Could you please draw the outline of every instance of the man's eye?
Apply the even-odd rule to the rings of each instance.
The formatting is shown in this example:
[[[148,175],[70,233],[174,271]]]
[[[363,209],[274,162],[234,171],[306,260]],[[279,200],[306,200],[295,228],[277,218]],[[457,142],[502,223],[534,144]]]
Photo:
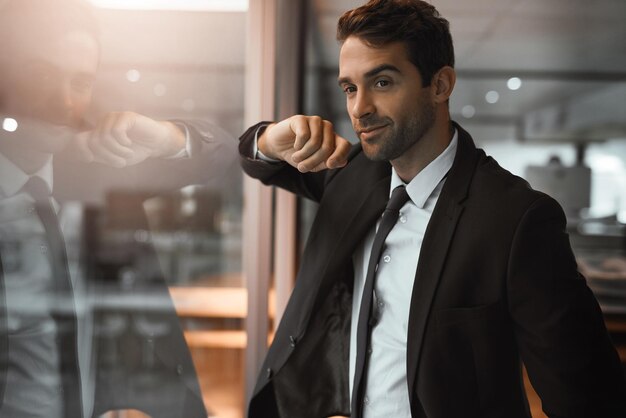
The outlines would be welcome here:
[[[383,79],[376,81],[376,86],[379,87],[386,87],[390,85],[391,84],[389,80]]]
[[[356,91],[356,88],[353,86],[345,86],[343,89],[344,93],[348,94]]]

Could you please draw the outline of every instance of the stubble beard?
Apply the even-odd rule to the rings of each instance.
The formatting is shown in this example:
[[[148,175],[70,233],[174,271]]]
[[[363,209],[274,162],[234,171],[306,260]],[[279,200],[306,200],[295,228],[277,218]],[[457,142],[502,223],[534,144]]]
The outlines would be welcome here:
[[[430,103],[426,102],[421,107],[419,113],[406,119],[406,122],[397,124],[390,120],[389,131],[382,136],[376,139],[377,147],[363,145],[363,151],[367,158],[373,161],[391,161],[397,159],[416,143],[431,129],[434,124],[435,118],[434,106]]]

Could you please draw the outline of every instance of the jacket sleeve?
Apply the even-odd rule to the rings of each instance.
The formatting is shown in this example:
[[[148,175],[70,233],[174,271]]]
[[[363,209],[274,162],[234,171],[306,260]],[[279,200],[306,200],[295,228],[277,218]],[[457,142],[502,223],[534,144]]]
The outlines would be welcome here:
[[[162,192],[172,192],[189,185],[201,185],[220,192],[224,196],[235,199],[241,188],[241,173],[237,151],[237,139],[219,127],[205,120],[172,120],[185,128],[188,134],[189,155],[179,158],[149,158],[138,164],[122,168],[113,167],[103,164],[77,161],[70,148],[54,156],[54,177],[55,197],[61,201],[76,200],[98,201],[104,198],[106,192],[115,189]]]
[[[541,398],[544,411],[550,418],[599,417],[626,417],[626,386],[619,358],[608,336],[600,309],[584,278],[578,271],[565,228],[566,222],[564,214],[557,202],[544,194],[530,205],[517,228],[511,248],[508,272],[508,294],[510,311],[516,326],[516,336],[522,359],[526,366],[532,384]]]
[[[218,189],[229,188],[233,187],[240,188],[241,176],[238,168],[237,147],[237,141],[235,137],[216,125],[206,120],[198,119],[176,120],[171,121],[185,127],[188,135],[188,157],[179,159],[161,159],[151,162],[162,166],[168,164],[174,175],[175,186],[182,187],[192,184],[213,186]],[[228,182],[228,187],[223,184]]]

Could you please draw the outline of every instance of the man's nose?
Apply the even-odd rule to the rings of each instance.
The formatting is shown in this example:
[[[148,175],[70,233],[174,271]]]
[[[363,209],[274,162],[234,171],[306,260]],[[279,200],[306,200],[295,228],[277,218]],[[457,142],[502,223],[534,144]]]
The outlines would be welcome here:
[[[50,99],[48,103],[49,108],[48,111],[57,123],[64,124],[70,120],[74,110],[75,100],[71,86],[67,83],[60,83],[51,93]]]
[[[69,83],[63,83],[57,87],[55,94],[55,98],[56,104],[59,108],[64,109],[69,111],[73,106],[74,102],[72,89]]]
[[[365,92],[361,91],[357,91],[356,95],[352,104],[351,109],[352,116],[356,119],[360,119],[369,115],[375,112],[375,107],[372,100],[370,95]]]

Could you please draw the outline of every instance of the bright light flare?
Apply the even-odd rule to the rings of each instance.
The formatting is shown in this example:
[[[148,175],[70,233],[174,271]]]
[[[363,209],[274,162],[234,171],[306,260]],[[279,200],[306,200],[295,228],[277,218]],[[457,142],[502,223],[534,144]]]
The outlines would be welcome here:
[[[487,92],[485,98],[486,101],[491,104],[494,104],[498,102],[500,97],[498,92],[494,90],[490,90],[492,91]]]
[[[18,123],[15,119],[11,118],[4,118],[2,125],[2,127],[5,131],[10,132],[15,132],[18,128]]]
[[[473,117],[475,115],[476,111],[475,107],[471,105],[466,105],[462,108],[461,112],[463,116],[463,117],[468,118],[468,119]]]
[[[135,83],[139,81],[141,77],[141,73],[137,70],[135,69],[131,69],[126,73],[126,77],[129,82]]]
[[[510,90],[515,91],[521,88],[522,84],[522,80],[518,77],[511,77],[507,82],[507,86]]]

